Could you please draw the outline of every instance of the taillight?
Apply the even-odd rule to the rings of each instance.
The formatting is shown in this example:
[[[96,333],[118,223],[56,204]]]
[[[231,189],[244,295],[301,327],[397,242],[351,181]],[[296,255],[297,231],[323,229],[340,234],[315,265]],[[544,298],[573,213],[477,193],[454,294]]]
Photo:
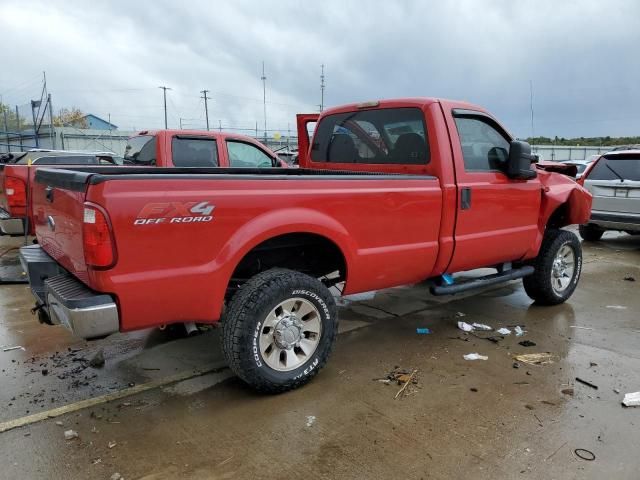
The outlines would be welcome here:
[[[105,214],[102,210],[89,204],[85,204],[83,218],[83,243],[84,255],[86,264],[96,267],[103,268],[112,266],[115,260],[115,250],[113,242],[109,223]]]
[[[5,177],[4,185],[7,198],[7,203],[10,208],[21,207],[26,207],[26,184],[20,179],[12,177]]]

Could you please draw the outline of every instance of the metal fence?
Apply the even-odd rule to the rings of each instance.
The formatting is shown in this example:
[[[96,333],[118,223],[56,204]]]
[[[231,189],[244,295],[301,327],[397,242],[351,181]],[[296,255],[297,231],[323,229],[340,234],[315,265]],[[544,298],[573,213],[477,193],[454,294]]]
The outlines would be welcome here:
[[[538,154],[542,160],[553,161],[584,160],[593,155],[605,153],[615,147],[609,146],[566,146],[544,145],[534,145],[532,148],[533,153]]]

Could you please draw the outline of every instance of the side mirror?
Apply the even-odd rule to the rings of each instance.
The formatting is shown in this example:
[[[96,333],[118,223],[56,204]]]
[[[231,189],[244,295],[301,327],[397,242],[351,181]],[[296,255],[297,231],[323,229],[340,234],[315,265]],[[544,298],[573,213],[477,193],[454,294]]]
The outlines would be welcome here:
[[[514,140],[510,144],[509,154],[505,173],[509,178],[526,180],[535,178],[537,175],[536,171],[531,168],[531,165],[537,160],[536,156],[531,154],[531,146],[526,142]]]

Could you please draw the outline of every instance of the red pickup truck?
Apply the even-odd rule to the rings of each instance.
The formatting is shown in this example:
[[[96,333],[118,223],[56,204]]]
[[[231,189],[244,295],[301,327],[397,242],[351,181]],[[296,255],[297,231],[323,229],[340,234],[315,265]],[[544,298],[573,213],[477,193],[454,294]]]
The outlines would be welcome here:
[[[128,139],[123,160],[108,152],[76,152],[33,150],[19,154],[7,164],[0,164],[0,235],[24,235],[26,225],[28,234],[34,235],[30,190],[36,170],[41,167],[63,167],[97,165],[142,165],[160,167],[272,167],[288,166],[284,162],[262,144],[250,137],[230,133],[192,130],[162,130],[158,131],[144,131]]]
[[[558,304],[569,298],[576,287],[582,266],[581,245],[574,234],[560,227],[585,222],[590,214],[591,195],[569,177],[534,167],[529,145],[515,140],[487,111],[468,103],[422,98],[351,104],[298,118],[303,169],[82,169],[37,171],[33,193],[35,224],[39,245],[21,248],[21,258],[44,322],[64,324],[76,334],[88,338],[178,322],[222,323],[223,349],[233,371],[256,389],[269,392],[285,391],[307,382],[326,363],[337,333],[336,305],[328,287],[336,286],[344,295],[431,280],[434,295],[452,294],[523,277],[526,293],[539,304]],[[483,267],[496,268],[495,274],[460,283],[451,274]],[[308,121],[318,121],[311,143],[305,136]]]

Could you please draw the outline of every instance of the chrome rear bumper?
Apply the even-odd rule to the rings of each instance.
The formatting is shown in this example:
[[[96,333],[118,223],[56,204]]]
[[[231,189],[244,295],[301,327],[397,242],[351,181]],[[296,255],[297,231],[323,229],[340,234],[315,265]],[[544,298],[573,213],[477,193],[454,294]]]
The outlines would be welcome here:
[[[38,245],[20,248],[20,258],[24,269],[28,276],[32,292],[36,299],[37,305],[46,311],[52,323],[64,325],[75,335],[85,339],[92,339],[106,336],[119,331],[119,317],[116,303],[111,295],[94,292],[62,268]]]

